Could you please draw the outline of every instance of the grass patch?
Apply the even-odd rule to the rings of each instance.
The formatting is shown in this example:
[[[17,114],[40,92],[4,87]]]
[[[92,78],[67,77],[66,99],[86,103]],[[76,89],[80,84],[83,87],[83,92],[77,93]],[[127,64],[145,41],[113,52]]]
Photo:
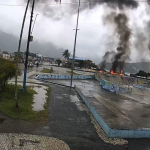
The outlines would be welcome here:
[[[51,69],[46,69],[48,68],[44,69],[40,72],[45,73],[52,73]]]
[[[74,75],[80,75],[80,74],[73,72]],[[67,73],[71,74],[71,71],[67,71]]]
[[[50,92],[50,88],[47,89],[47,97],[46,102],[44,106],[45,110],[38,112],[31,110],[33,109],[32,104],[34,104],[33,99],[35,93],[36,95],[36,92],[31,88],[33,87],[27,87],[26,91],[25,92],[21,92],[20,90],[21,86],[18,85],[18,98],[19,108],[16,112],[15,105],[15,95],[14,97],[15,89],[15,85],[7,85],[5,90],[0,91],[0,95],[1,100],[0,105],[0,111],[9,116],[13,118],[20,119],[28,121],[46,121],[48,117],[48,105]]]

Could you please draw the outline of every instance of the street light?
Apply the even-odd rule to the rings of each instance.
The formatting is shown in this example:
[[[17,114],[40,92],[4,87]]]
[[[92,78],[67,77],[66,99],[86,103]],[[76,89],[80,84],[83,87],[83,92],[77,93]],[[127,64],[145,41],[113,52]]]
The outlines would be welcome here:
[[[73,74],[74,64],[75,57],[76,43],[77,37],[77,33],[79,29],[78,28],[78,24],[80,11],[80,0],[79,0],[78,11],[77,20],[76,29],[73,30],[76,30],[75,35],[74,45],[73,54],[72,64],[71,75],[71,80],[70,87],[72,87]]]
[[[27,3],[24,15],[21,29],[19,41],[18,50],[18,55],[20,53],[20,49],[22,40],[22,38],[24,27],[25,22],[28,8],[29,6],[30,0],[28,0]],[[14,107],[18,108],[19,107],[18,104],[18,97],[17,93],[18,95],[17,90],[17,84],[18,70],[18,57],[17,55],[16,69],[15,82],[15,94],[16,106]]]
[[[23,86],[23,92],[25,90],[26,86],[27,71],[28,55],[29,51],[29,47],[31,40],[31,34],[32,22],[33,14],[34,10],[35,0],[33,0],[32,8],[31,13],[31,15],[29,27],[28,37],[27,44],[26,54],[25,63],[24,75]]]

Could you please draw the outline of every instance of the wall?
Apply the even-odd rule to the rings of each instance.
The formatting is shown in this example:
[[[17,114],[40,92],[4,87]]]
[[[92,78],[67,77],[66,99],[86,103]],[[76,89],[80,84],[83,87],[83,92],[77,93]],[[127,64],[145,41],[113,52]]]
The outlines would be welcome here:
[[[147,85],[144,83],[148,81],[146,79],[142,79],[128,76],[123,76],[108,74],[103,74],[98,72],[96,73],[95,74],[95,79],[99,81],[100,81],[101,84],[103,88],[107,89],[107,90],[115,92],[113,91],[115,91],[115,87],[117,87],[117,93],[130,93],[132,92],[132,88],[137,88],[145,90],[147,89]],[[118,90],[119,87],[119,92]],[[103,84],[105,85],[102,85]]]
[[[62,75],[48,74],[41,74],[37,76],[34,78],[39,79],[71,79],[71,76],[69,75]],[[92,77],[90,76],[73,76],[73,79],[92,79]]]
[[[101,80],[101,84],[102,88],[103,88],[110,91],[110,92],[119,93],[119,86],[110,82],[105,80]]]

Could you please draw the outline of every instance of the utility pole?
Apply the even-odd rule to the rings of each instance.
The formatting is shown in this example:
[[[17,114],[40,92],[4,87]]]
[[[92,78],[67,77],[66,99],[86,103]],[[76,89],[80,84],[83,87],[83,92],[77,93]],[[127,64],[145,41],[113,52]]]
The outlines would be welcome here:
[[[75,31],[76,29],[75,34],[74,46],[73,53],[72,65],[71,72],[71,78],[70,89],[72,86],[73,75],[74,65],[75,54],[76,48],[76,43],[77,37],[77,33],[79,29],[78,30],[78,25],[80,10],[80,0],[79,1],[78,9],[77,20],[76,28]]]
[[[31,13],[30,23],[29,27],[28,38],[27,44],[26,55],[25,63],[24,76],[23,87],[23,91],[24,91],[26,87],[26,83],[27,69],[28,59],[29,47],[31,39],[31,32],[32,24],[33,14],[34,10],[35,0],[33,0],[32,8]]]
[[[17,93],[18,95],[17,90],[17,83],[18,69],[18,57],[20,56],[18,56],[20,52],[21,42],[22,42],[22,38],[24,27],[26,16],[29,4],[30,0],[28,0],[25,11],[23,19],[21,31],[20,36],[18,48],[18,54],[16,58],[16,69],[15,82],[15,94],[16,108],[20,107],[18,105],[18,98],[17,95],[18,97]]]
[[[32,35],[34,27],[36,20],[36,19],[39,14],[36,14],[36,15],[33,25],[32,29],[31,34]]]

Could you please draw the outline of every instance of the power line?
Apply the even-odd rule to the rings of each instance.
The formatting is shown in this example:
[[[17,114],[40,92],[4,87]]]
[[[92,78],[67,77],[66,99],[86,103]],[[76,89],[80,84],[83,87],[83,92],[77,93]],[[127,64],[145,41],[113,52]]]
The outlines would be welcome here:
[[[63,3],[59,4],[55,3],[47,3],[45,4],[36,4],[36,6],[44,6],[49,5],[54,6],[67,5],[67,4],[70,5],[70,4],[73,5],[73,4],[78,5],[78,3]],[[0,6],[11,6],[24,7],[25,5],[11,4],[0,4]],[[101,2],[105,3],[105,1],[89,1],[87,2],[80,2],[83,4],[94,3]],[[147,2],[149,1],[143,0],[133,0],[136,2]],[[116,0],[112,0],[108,2],[106,3],[115,2],[116,2]]]

